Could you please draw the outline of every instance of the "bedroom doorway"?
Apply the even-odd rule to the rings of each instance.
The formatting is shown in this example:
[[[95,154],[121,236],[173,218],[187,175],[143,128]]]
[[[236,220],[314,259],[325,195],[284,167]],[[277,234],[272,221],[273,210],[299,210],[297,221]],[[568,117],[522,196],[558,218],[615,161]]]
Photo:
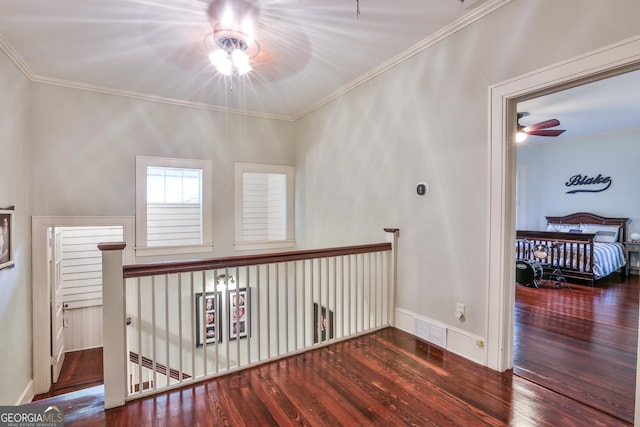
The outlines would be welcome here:
[[[515,302],[515,271],[513,267],[515,232],[515,145],[517,102],[522,101],[623,73],[640,69],[640,35],[620,42],[490,87],[490,167],[489,252],[488,256],[489,270],[489,289],[487,310],[488,326],[487,351],[487,365],[499,371],[504,371],[513,367]],[[635,399],[635,415],[640,413],[640,400]],[[639,395],[638,381],[636,381],[635,396]],[[638,366],[637,355],[634,366]]]
[[[626,197],[634,189],[640,174],[629,159],[638,157],[637,140],[640,134],[635,121],[630,129],[620,117],[626,112],[640,109],[640,96],[630,96],[629,87],[640,86],[640,71],[630,71],[516,103],[518,114],[532,114],[522,120],[524,126],[552,118],[561,121],[551,129],[567,129],[561,137],[532,137],[515,144],[515,229],[520,230],[546,230],[545,216],[587,212],[609,217],[633,217],[640,209],[640,203]],[[570,279],[570,288],[555,289],[548,283],[538,289],[516,284],[514,318],[514,374],[633,424],[638,332],[638,276],[627,277],[619,270],[587,286]],[[596,175],[603,172],[618,184],[613,188],[599,192],[570,193],[565,185],[575,173]],[[612,126],[604,132],[586,132],[586,124],[576,131],[580,113],[587,116],[592,107],[597,109],[595,113]],[[619,256],[611,256],[612,261],[624,259],[624,248],[618,244]],[[639,221],[635,218],[627,228],[636,226]],[[613,111],[616,119],[607,119]],[[570,227],[580,230],[580,224]],[[566,111],[568,106],[576,111]]]

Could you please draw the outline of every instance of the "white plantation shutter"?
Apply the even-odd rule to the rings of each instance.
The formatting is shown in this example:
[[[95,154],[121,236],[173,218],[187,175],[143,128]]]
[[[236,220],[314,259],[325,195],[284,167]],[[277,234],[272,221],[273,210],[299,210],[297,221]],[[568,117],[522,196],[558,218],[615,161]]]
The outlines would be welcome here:
[[[286,174],[276,174],[254,173],[243,173],[242,217],[243,225],[242,239],[248,241],[286,240],[286,180]]]
[[[147,246],[174,246],[197,245],[202,243],[202,215],[200,201],[202,174],[202,170],[184,168],[149,166],[147,170]]]
[[[147,242],[148,246],[169,246],[196,245],[202,242],[201,212],[200,205],[186,204],[147,203]]]
[[[293,167],[249,164],[236,164],[236,247],[244,249],[257,249],[273,247],[284,247],[293,246]],[[260,241],[260,246],[254,245]]]
[[[140,255],[168,255],[178,253],[193,253],[209,251],[212,244],[212,209],[211,184],[212,162],[201,160],[155,158],[139,156],[136,159],[136,201],[137,243],[136,252]]]

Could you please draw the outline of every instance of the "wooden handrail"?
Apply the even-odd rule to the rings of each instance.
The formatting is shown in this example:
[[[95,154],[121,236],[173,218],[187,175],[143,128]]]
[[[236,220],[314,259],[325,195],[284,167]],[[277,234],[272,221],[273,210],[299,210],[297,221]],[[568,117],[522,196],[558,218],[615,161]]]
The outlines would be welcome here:
[[[318,249],[262,254],[203,259],[199,260],[163,262],[142,264],[127,265],[123,266],[123,278],[141,277],[165,274],[212,270],[264,264],[279,263],[320,258],[389,251],[393,248],[390,242],[374,244]]]

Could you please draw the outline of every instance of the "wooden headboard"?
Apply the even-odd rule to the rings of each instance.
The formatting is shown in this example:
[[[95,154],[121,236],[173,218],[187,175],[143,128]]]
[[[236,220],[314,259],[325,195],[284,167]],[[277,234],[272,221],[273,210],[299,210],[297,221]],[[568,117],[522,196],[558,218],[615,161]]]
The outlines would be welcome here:
[[[619,218],[603,217],[595,214],[584,212],[575,213],[564,216],[546,216],[547,222],[554,224],[593,224],[612,225],[616,225],[620,227],[621,231],[619,240],[622,242],[627,242],[627,225],[630,218]]]

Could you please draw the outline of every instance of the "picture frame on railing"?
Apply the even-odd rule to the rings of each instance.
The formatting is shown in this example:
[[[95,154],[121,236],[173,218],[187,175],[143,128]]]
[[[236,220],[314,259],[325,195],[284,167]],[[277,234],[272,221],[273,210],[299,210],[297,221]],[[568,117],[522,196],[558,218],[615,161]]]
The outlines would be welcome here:
[[[222,335],[220,332],[222,329],[222,301],[220,292],[207,292],[206,294],[200,293],[195,293],[195,310],[196,316],[195,320],[196,336],[196,347],[202,347],[205,343],[208,345],[217,342],[222,342]]]
[[[334,312],[331,310],[327,310],[327,307],[323,306],[320,311],[319,304],[314,302],[314,343],[316,343],[327,340],[327,331],[329,331],[329,335],[328,339],[334,339]]]
[[[245,288],[228,290],[227,307],[229,331],[229,340],[234,340],[238,338],[243,338],[249,336],[250,332],[250,325],[247,320],[247,314],[250,308],[250,292]]]
[[[13,229],[14,219],[14,206],[4,209],[0,209],[0,270],[6,268],[15,266],[14,257],[14,246],[15,246]]]

